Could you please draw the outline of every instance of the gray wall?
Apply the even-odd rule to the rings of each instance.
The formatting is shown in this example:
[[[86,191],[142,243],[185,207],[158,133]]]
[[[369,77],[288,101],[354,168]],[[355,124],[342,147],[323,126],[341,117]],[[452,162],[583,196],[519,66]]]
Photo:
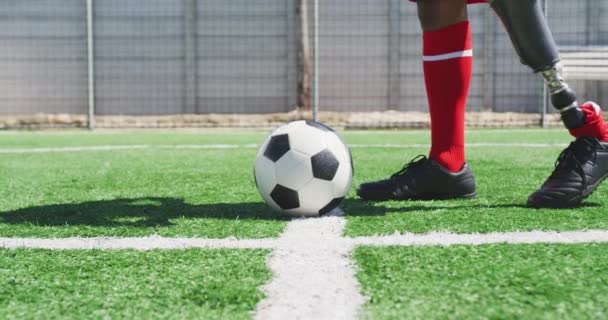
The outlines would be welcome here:
[[[235,112],[244,113],[292,111],[296,104],[297,73],[295,14],[294,1],[277,0],[203,0],[197,2],[197,63],[198,79],[197,92],[198,112]]]
[[[321,108],[344,111],[395,110],[427,110],[421,59],[422,38],[414,4],[397,0],[331,0],[321,1]],[[469,5],[469,14],[473,31],[474,55],[474,68],[468,103],[468,111],[527,112],[539,112],[542,105],[542,80],[519,62],[508,37],[498,19],[487,5]],[[558,43],[564,45],[608,45],[608,21],[600,18],[608,15],[608,1],[588,0],[584,1],[554,0],[549,2],[549,18]],[[608,105],[608,82],[571,82],[583,99],[593,99]]]
[[[114,0],[95,0],[95,46],[98,114],[164,114],[218,112],[282,112],[293,108],[295,101],[295,85],[288,84],[296,70],[293,41],[295,33],[293,26],[289,25],[288,18],[293,18],[294,9],[291,2],[282,0],[203,0],[197,1],[149,0]]]
[[[295,0],[94,0],[95,69],[97,114],[165,114],[218,112],[229,113],[283,112],[293,110],[297,100],[297,41],[295,13]],[[421,62],[421,34],[413,4],[403,0],[320,0],[320,86],[321,108],[325,110],[354,111],[394,110],[427,110]],[[65,113],[85,114],[87,109],[87,83],[86,2],[82,0],[0,0],[0,114]],[[468,108],[472,111],[480,110],[538,112],[542,103],[542,81],[519,62],[502,27],[487,5],[469,6],[474,35],[475,63]],[[587,0],[583,1],[554,0],[549,3],[549,18],[558,43],[566,45],[608,44],[608,20],[600,18],[608,15],[608,1]],[[590,97],[608,105],[608,83],[586,82],[573,83],[583,98]]]
[[[184,98],[185,72],[188,67],[185,62],[184,37],[185,22],[184,15],[184,1],[146,0],[143,6],[141,0],[95,0],[94,7],[95,61],[97,114],[158,114],[183,112]]]
[[[64,0],[60,1],[46,0],[27,1],[13,0],[0,0],[0,114],[28,114],[40,112],[55,113],[86,113],[87,90],[86,27],[85,2],[80,0]]]

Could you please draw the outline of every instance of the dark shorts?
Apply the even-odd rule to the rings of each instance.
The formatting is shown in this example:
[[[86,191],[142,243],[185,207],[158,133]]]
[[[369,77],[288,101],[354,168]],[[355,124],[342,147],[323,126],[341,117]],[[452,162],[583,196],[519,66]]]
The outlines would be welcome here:
[[[468,5],[469,4],[481,3],[485,3],[488,1],[484,0],[467,0]],[[411,2],[418,2],[415,0],[408,0]]]

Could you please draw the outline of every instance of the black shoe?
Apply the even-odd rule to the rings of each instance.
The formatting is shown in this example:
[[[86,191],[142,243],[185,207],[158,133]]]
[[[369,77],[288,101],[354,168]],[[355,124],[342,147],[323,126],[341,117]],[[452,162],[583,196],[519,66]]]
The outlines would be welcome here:
[[[608,143],[603,143],[592,137],[583,137],[578,139],[571,143],[569,147],[562,151],[556,162],[554,171],[538,191],[534,192],[528,199],[528,206],[538,208],[565,208],[577,206],[595,190],[603,180],[608,177]]]
[[[442,199],[465,198],[474,198],[476,195],[475,179],[469,166],[466,163],[460,172],[453,173],[445,169],[434,161],[423,156],[418,156],[409,163],[404,166],[400,171],[392,175],[390,179],[367,183],[360,185],[357,191],[358,196],[364,200],[373,201],[398,200],[427,200]]]

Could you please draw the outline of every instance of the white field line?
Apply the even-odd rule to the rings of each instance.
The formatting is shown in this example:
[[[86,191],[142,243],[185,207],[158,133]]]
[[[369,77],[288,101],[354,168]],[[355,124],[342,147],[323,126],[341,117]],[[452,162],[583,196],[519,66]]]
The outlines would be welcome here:
[[[460,234],[445,232],[435,232],[424,234],[400,234],[380,236],[358,237],[333,237],[330,245],[353,247],[362,245],[369,246],[439,246],[462,245],[507,244],[541,244],[608,243],[608,230],[589,230],[585,231],[565,231],[561,232],[553,231],[500,232],[481,234]],[[0,237],[0,248],[12,249],[21,248],[52,249],[52,250],[123,249],[149,250],[156,249],[176,249],[195,248],[274,249],[281,247],[286,235],[280,238],[243,239],[171,238],[154,236],[148,237],[129,237],[121,238],[111,237],[89,238],[72,237],[64,238],[22,238]],[[288,225],[287,230],[291,230],[302,224],[294,221]],[[312,222],[323,221],[330,218],[321,218],[319,219],[307,219]]]
[[[119,135],[127,133],[145,133],[152,132],[160,134],[166,133],[175,134],[188,134],[215,133],[229,135],[237,135],[251,133],[258,133],[262,134],[270,131],[264,128],[257,129],[241,128],[185,128],[161,129],[156,128],[124,129],[99,128],[93,133],[85,129],[69,129],[47,130],[30,131],[8,130],[0,130],[0,135],[20,135],[43,136],[49,135],[53,136],[88,135]],[[520,133],[549,132],[564,132],[562,128],[507,128],[503,129],[493,128],[486,129],[480,128],[473,128],[467,129],[467,133],[511,133],[515,132]],[[366,135],[371,133],[382,135],[398,135],[421,134],[431,135],[429,129],[408,129],[402,130],[396,129],[392,130],[388,129],[373,129],[371,130],[355,130],[346,132],[347,135]]]
[[[286,228],[270,258],[268,264],[273,274],[272,280],[263,288],[267,297],[258,304],[254,319],[266,320],[271,319],[356,319],[359,308],[365,303],[365,298],[361,295],[355,274],[356,272],[350,257],[352,246],[341,237],[346,220],[341,217],[327,217],[316,219],[302,219],[292,221]]]
[[[258,146],[254,144],[216,144],[184,145],[143,145],[115,145],[93,146],[56,147],[34,148],[6,148],[4,149],[0,148],[0,154],[8,154],[39,153],[85,152],[90,151],[105,151],[124,150],[147,149],[227,149],[250,148],[255,148]]]
[[[539,243],[556,244],[595,243],[608,243],[608,231],[604,230],[590,230],[588,231],[566,231],[562,232],[550,231],[506,232],[502,233],[498,232],[483,234],[458,234],[442,232],[434,232],[426,234],[400,234],[385,236],[364,237],[350,238],[353,245],[384,246],[438,246],[500,244],[541,244]]]
[[[506,243],[517,244],[554,243],[608,243],[608,230],[572,231],[564,232],[542,231],[477,234],[458,234],[442,232],[365,237],[342,237],[345,221],[344,217],[326,217],[315,219],[302,219],[290,221],[281,237],[274,239],[218,239],[149,237],[141,238],[73,238],[51,239],[15,238],[0,238],[0,248],[31,248],[65,250],[74,249],[134,249],[139,250],[201,248],[231,248],[242,249],[255,248],[274,249],[267,263],[273,274],[272,280],[262,288],[267,297],[259,303],[253,319],[356,319],[359,310],[366,300],[360,293],[359,285],[355,276],[356,269],[351,258],[352,249],[359,245],[376,246],[429,246],[474,245]]]
[[[152,236],[154,237],[128,238],[57,238],[51,239],[29,238],[0,238],[0,248],[8,248],[12,249],[21,248],[51,249],[56,250],[93,249],[130,249],[141,250],[164,249],[208,248],[232,248],[239,249],[262,248],[270,249],[275,247],[277,239],[214,239],[192,238],[167,238]]]
[[[555,143],[513,143],[489,142],[487,143],[467,143],[465,147],[512,147],[535,148],[542,148],[565,147],[567,144]],[[423,148],[430,147],[430,144],[348,144],[352,148]]]
[[[466,129],[466,133],[469,134],[476,133],[474,134],[509,133],[522,133],[553,132],[564,132],[563,128],[556,127],[544,128],[495,128],[477,128],[474,127]],[[367,130],[363,129],[361,130],[344,130],[346,135],[366,135],[372,133],[382,135],[397,135],[420,134],[426,134],[430,136],[430,129],[371,129]]]
[[[65,153],[76,152],[99,151],[105,151],[147,149],[238,149],[245,148],[250,149],[259,147],[257,144],[194,144],[172,145],[156,145],[141,144],[137,145],[117,145],[83,146],[59,147],[31,148],[0,148],[0,154],[18,154],[41,153]],[[542,148],[565,147],[567,144],[555,143],[490,143],[468,143],[466,147],[511,147],[534,148]],[[430,144],[348,144],[352,148],[429,148]]]

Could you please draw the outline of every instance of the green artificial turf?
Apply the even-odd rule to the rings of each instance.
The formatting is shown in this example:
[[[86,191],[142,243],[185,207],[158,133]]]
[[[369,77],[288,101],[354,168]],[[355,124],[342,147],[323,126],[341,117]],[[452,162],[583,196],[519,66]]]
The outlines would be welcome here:
[[[0,237],[135,236],[151,235],[224,238],[228,237],[251,238],[276,237],[284,230],[287,219],[270,211],[262,202],[256,191],[252,171],[256,148],[252,147],[264,138],[266,131],[223,131],[184,132],[139,131],[129,132],[0,132],[0,149],[76,146],[131,145],[162,145],[158,148],[40,153],[0,153]],[[580,208],[568,210],[533,210],[525,207],[527,196],[542,184],[553,168],[554,161],[570,139],[564,130],[470,130],[467,134],[467,156],[478,181],[478,198],[472,201],[396,202],[369,204],[357,200],[354,191],[359,183],[385,178],[418,154],[427,154],[429,144],[429,131],[346,131],[340,132],[353,147],[355,170],[353,188],[344,204],[348,221],[346,235],[355,236],[401,232],[425,233],[430,231],[479,232],[526,230],[553,230],[608,229],[608,188],[603,186]],[[167,145],[231,144],[242,147],[231,149],[172,149]],[[551,143],[549,147],[517,146],[518,143]],[[400,148],[369,147],[378,144],[414,145]]]
[[[0,154],[0,237],[131,236],[142,236],[149,235],[224,238],[228,237],[251,238],[275,237],[279,235],[287,222],[286,218],[273,213],[262,201],[256,190],[252,172],[255,149],[203,150],[131,150],[38,154]]]
[[[171,131],[103,131],[99,132],[79,131],[31,131],[18,131],[0,132],[0,148],[68,147],[108,145],[181,145],[188,144],[192,145],[203,144],[259,144],[270,130],[225,130],[210,130],[197,132]],[[475,143],[488,142],[553,143],[565,143],[568,134],[563,130],[559,129],[501,129],[499,130],[468,130],[466,137],[468,142]],[[429,130],[361,131],[341,131],[340,133],[349,143],[368,144],[428,144],[430,140],[430,134]]]
[[[429,201],[392,201],[381,203],[366,203],[356,199],[353,193],[345,205],[348,222],[346,232],[347,236],[359,236],[402,232],[425,233],[433,231],[446,231],[459,233],[552,230],[608,229],[608,185],[602,185],[595,192],[581,207],[572,209],[545,209],[539,210],[527,208],[526,203],[528,196],[539,188],[553,170],[555,161],[563,148],[559,147],[544,147],[540,148],[528,147],[471,147],[467,149],[468,160],[476,177],[478,198],[471,200]],[[425,154],[427,149],[393,149],[370,148],[353,150],[357,175],[354,182],[355,186],[364,182],[387,178],[404,164],[418,154]]]
[[[604,319],[608,314],[608,244],[558,245],[539,245],[501,245],[434,247],[389,247],[383,248],[363,247],[356,249],[354,255],[360,267],[359,278],[364,294],[370,298],[362,315],[362,319]]]
[[[0,250],[0,318],[5,319],[248,319],[263,294],[258,288],[270,278],[270,273],[265,267],[264,262],[267,254],[266,250],[204,250],[126,251],[99,251],[79,250],[71,251],[21,250]]]
[[[466,143],[536,143],[565,144],[569,138],[568,132],[562,129],[510,129],[468,129],[466,132]],[[340,132],[349,143],[370,144],[430,144],[430,130],[396,130],[374,131],[347,131]]]
[[[269,131],[240,131],[222,130],[195,132],[180,132],[156,130],[154,131],[134,131],[130,132],[118,131],[103,131],[99,132],[81,131],[52,131],[12,132],[0,133],[0,148],[23,148],[68,147],[110,145],[179,145],[188,144],[192,145],[203,144],[258,144]]]

